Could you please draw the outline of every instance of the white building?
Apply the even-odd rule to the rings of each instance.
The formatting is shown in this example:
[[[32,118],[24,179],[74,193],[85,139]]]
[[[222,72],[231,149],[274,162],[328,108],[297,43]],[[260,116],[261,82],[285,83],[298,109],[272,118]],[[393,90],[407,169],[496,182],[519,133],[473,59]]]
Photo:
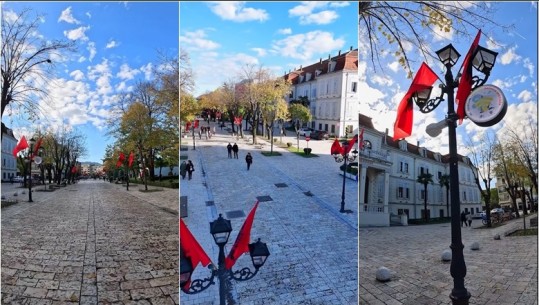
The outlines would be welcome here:
[[[307,123],[307,126],[317,130],[322,130],[327,131],[330,135],[341,136],[345,136],[345,128],[349,125],[350,135],[358,125],[356,116],[359,111],[359,105],[357,89],[359,77],[358,72],[358,49],[352,50],[352,46],[349,51],[343,54],[339,51],[338,55],[333,57],[329,56],[325,61],[321,57],[319,62],[306,67],[301,67],[297,70],[285,74],[284,78],[292,83],[291,93],[287,98],[287,102],[294,100],[298,100],[303,97],[307,97],[310,103],[309,107],[314,120]]]
[[[427,188],[427,212],[430,218],[448,217],[449,214],[446,203],[446,188],[440,185],[439,178],[443,175],[449,175],[449,155],[445,155],[425,149],[419,145],[410,144],[404,140],[396,141],[388,135],[388,130],[384,133],[374,129],[371,118],[359,113],[359,130],[363,129],[364,149],[360,151],[358,159],[359,171],[359,226],[388,226],[393,222],[400,222],[401,215],[406,214],[408,219],[423,219],[425,194],[424,186],[416,181],[418,176],[424,171],[433,174],[433,184],[429,184]],[[459,155],[459,172],[461,211],[469,212],[473,214],[481,212],[481,203],[480,192],[473,179],[472,166],[468,158]],[[451,207],[449,203],[449,212]]]
[[[13,154],[13,150],[17,144],[18,140],[14,137],[12,129],[7,128],[2,122],[2,140],[1,147],[2,159],[1,170],[2,174],[1,179],[3,181],[8,181],[17,174],[17,161]]]

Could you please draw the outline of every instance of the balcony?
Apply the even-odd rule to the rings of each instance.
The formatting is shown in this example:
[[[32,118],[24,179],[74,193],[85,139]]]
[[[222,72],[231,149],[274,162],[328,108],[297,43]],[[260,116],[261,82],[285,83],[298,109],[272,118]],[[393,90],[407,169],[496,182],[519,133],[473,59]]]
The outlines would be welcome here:
[[[390,161],[389,154],[385,151],[380,151],[369,149],[365,149],[359,152],[360,157],[361,156],[374,159],[385,161]]]

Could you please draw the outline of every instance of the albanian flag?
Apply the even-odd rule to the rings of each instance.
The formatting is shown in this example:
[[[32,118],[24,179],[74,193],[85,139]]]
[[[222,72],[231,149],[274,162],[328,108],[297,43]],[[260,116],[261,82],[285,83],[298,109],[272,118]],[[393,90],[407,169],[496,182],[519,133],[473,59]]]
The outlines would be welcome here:
[[[118,168],[122,165],[125,160],[125,156],[123,152],[120,152],[118,161],[117,162],[116,167]]]
[[[16,158],[19,152],[29,147],[26,139],[24,135],[23,135],[19,141],[18,143],[13,150],[13,154]]]
[[[250,233],[252,225],[254,220],[254,216],[259,202],[257,201],[247,217],[243,225],[229,254],[225,259],[225,265],[226,269],[230,270],[235,263],[238,258],[244,253],[249,252]]]
[[[212,262],[208,256],[187,227],[182,219],[180,219],[180,246],[185,256],[190,258],[193,271],[199,263],[205,267]],[[189,290],[190,283],[189,281],[186,285],[185,289]]]
[[[478,46],[481,34],[481,30],[479,30],[464,60],[463,65],[463,71],[461,76],[455,101],[457,104],[457,115],[459,119],[459,124],[461,124],[465,116],[465,103],[467,99],[471,92],[472,80],[472,62],[474,53]]]

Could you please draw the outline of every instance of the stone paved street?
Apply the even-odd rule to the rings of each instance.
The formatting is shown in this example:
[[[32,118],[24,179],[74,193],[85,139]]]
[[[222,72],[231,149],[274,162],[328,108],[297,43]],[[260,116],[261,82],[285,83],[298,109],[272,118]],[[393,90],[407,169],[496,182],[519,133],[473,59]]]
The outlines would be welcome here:
[[[101,181],[87,180],[50,192],[33,192],[34,203],[27,203],[27,193],[19,203],[2,209],[1,263],[2,269],[2,304],[178,304],[178,214],[177,210],[178,190],[171,190],[142,194],[134,187],[127,192],[123,186]]]
[[[260,138],[259,143],[266,143],[262,149],[255,148],[247,139],[237,139],[216,127],[217,134],[207,141],[203,135],[202,140],[196,139],[196,150],[192,150],[192,140],[183,138],[182,145],[187,145],[190,150],[180,152],[194,162],[195,168],[192,180],[182,180],[180,184],[180,195],[188,198],[188,217],[183,218],[195,237],[216,265],[219,251],[209,231],[209,223],[221,213],[232,222],[233,230],[225,250],[228,254],[247,215],[259,196],[270,196],[272,201],[260,202],[251,232],[251,242],[259,238],[268,245],[271,254],[266,263],[253,279],[243,282],[233,282],[233,295],[238,304],[357,304],[357,181],[346,179],[346,208],[354,211],[349,214],[339,214],[342,186],[342,177],[339,173],[339,164],[328,154],[332,141],[310,141],[309,146],[319,158],[303,158],[274,145],[274,151],[282,152],[282,156],[265,157],[260,152],[269,150],[269,144]],[[218,284],[199,294],[190,295],[180,292],[181,304],[219,304]],[[226,148],[228,142],[239,144],[239,159],[228,159]],[[237,262],[233,269],[238,270],[244,267],[253,267],[247,252]],[[195,271],[192,279],[201,279],[210,276],[208,269],[199,266]],[[253,164],[248,172],[244,158],[248,151],[253,155]],[[244,216],[230,218],[227,213],[239,210]],[[290,136],[282,142],[297,143]],[[301,139],[300,148],[305,147],[305,141]],[[287,184],[281,188],[275,184]]]
[[[450,263],[441,262],[441,253],[448,248],[451,240],[450,223],[416,226],[380,228],[360,228],[359,233],[359,304],[377,305],[382,304],[407,304],[411,305],[426,304],[451,304],[449,295],[453,287],[453,279],[449,272]],[[505,237],[504,233],[523,227],[522,219],[515,219],[500,227],[493,229],[477,229],[481,224],[481,220],[473,220],[472,228],[466,227],[462,228],[462,234],[467,272],[465,279],[465,286],[472,296],[469,304],[480,305],[492,304],[501,305],[538,305],[537,282],[538,273],[537,236],[515,237]],[[383,265],[395,273],[394,280],[384,283],[378,282],[375,276],[377,269]],[[476,241],[480,243],[480,250],[472,251],[469,246]],[[502,240],[493,240],[494,234],[500,234]]]

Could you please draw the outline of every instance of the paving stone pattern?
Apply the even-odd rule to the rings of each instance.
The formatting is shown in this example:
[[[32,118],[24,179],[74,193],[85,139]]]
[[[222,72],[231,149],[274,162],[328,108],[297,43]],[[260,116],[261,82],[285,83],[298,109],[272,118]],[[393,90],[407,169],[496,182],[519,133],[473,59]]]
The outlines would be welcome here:
[[[359,228],[359,304],[371,305],[390,304],[407,304],[411,305],[424,304],[451,304],[449,296],[453,287],[453,279],[450,274],[450,262],[442,262],[441,255],[444,250],[448,249],[451,242],[451,226],[447,224],[381,228]],[[538,280],[537,236],[517,237],[504,237],[504,233],[512,231],[522,226],[522,219],[517,219],[495,229],[478,229],[481,220],[474,220],[472,227],[462,227],[462,238],[464,246],[464,257],[467,269],[465,280],[465,287],[472,295],[470,305],[485,305],[489,304],[504,305],[538,305]],[[391,281],[382,283],[375,280],[376,270],[383,265],[396,273]],[[477,241],[480,245],[480,250],[472,251],[471,244]],[[494,240],[494,234],[501,234],[501,240]]]
[[[93,180],[78,183],[53,192],[53,196],[37,196],[34,203],[22,202],[2,209],[2,223],[1,276],[2,304],[179,304],[178,285],[178,216],[132,194],[135,190],[127,192],[119,185]],[[153,193],[153,197],[159,197],[159,193]]]
[[[180,184],[180,194],[188,197],[189,216],[183,219],[213,262],[217,264],[218,250],[209,231],[209,222],[215,219],[220,212],[224,217],[228,211],[243,211],[246,216],[231,219],[233,229],[225,251],[230,250],[243,223],[258,197],[270,196],[273,200],[259,203],[251,232],[251,242],[259,238],[268,245],[271,254],[266,263],[253,279],[243,282],[233,281],[233,294],[237,304],[357,304],[357,182],[347,179],[346,184],[346,208],[355,211],[350,214],[339,214],[343,178],[339,174],[339,166],[329,154],[331,141],[310,142],[314,153],[320,153],[319,158],[302,158],[276,146],[273,150],[281,152],[283,156],[265,157],[260,152],[269,150],[269,143],[259,150],[246,140],[233,138],[217,128],[218,133],[209,140],[197,140],[193,151],[191,139],[181,139],[189,144],[189,150],[180,152],[193,161],[195,168],[192,180],[182,180]],[[219,304],[218,284],[202,293],[191,295],[180,292],[181,304]],[[228,142],[239,144],[239,159],[228,159],[226,148]],[[236,263],[232,270],[253,266],[247,252]],[[208,269],[198,266],[192,277],[201,279],[210,276]],[[247,170],[244,158],[247,152],[251,152],[254,160],[251,169]],[[206,206],[205,201],[214,201],[215,206]],[[277,187],[278,183],[286,183],[288,187]],[[312,197],[304,195],[308,190],[312,193]]]

